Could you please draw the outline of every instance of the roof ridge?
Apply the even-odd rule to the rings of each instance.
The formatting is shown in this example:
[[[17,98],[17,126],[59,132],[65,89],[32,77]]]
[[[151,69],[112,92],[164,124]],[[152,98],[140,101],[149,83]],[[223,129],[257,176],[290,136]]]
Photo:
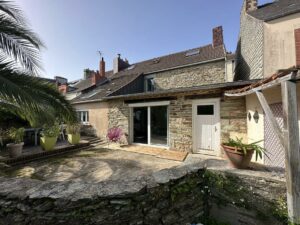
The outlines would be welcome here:
[[[147,62],[150,61],[152,61],[159,58],[163,58],[168,57],[170,56],[179,54],[194,50],[199,48],[199,49],[207,47],[211,47],[209,46],[213,47],[212,44],[208,44],[206,45],[201,46],[197,47],[196,47],[189,49],[177,52],[172,53],[165,55],[159,56],[145,60],[138,62],[130,64],[130,65],[134,65]],[[219,45],[218,47],[220,47]]]

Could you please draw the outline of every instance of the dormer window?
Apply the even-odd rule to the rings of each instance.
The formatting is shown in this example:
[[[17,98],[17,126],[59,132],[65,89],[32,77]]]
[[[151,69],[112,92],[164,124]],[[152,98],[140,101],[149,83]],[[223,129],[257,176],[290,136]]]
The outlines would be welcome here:
[[[152,75],[150,76],[146,76],[145,79],[145,91],[148,92],[153,92],[155,89],[154,76]]]

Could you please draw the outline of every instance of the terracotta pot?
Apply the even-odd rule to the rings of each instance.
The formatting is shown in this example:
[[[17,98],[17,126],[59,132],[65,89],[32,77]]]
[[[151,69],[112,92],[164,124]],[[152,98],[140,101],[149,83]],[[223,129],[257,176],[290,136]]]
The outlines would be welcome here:
[[[24,143],[23,142],[18,144],[11,143],[7,144],[7,147],[9,152],[9,156],[12,158],[18,157],[22,155],[22,151]]]
[[[225,153],[231,164],[234,168],[241,169],[247,169],[251,161],[254,150],[248,150],[246,155],[240,150],[235,147],[228,146],[224,145],[222,145],[223,148]]]

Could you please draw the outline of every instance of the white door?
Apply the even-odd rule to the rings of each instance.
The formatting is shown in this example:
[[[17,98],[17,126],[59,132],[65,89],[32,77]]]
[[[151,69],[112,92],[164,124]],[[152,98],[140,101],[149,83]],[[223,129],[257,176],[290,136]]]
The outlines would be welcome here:
[[[220,147],[220,130],[219,107],[219,100],[199,100],[194,102],[193,107],[193,116],[194,134],[193,138],[194,144],[194,153],[200,153],[212,155],[218,155]]]

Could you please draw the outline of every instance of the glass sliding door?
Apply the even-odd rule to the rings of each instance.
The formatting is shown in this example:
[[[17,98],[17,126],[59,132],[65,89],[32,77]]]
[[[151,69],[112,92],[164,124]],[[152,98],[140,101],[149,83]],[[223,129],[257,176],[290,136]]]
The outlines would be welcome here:
[[[136,143],[148,144],[148,107],[140,107],[138,108],[134,108],[133,111],[133,142]]]
[[[168,110],[167,106],[153,106],[155,107],[150,107],[151,116],[150,117],[151,132],[150,140],[150,144],[153,145],[162,145],[167,146],[168,144],[168,137],[167,139],[168,133]]]
[[[133,108],[133,143],[136,143],[152,145],[168,146],[168,106],[164,105],[165,106],[153,106],[137,107]]]

